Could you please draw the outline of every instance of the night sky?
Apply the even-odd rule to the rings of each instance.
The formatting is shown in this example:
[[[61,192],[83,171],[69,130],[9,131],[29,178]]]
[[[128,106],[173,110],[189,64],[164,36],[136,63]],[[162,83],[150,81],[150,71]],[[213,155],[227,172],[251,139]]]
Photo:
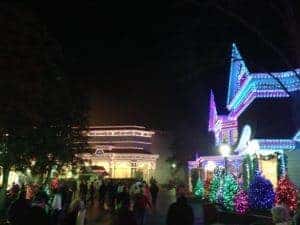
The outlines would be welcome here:
[[[32,7],[53,37],[57,39],[64,51],[67,73],[75,79],[86,90],[90,97],[90,124],[95,125],[120,124],[144,125],[152,129],[168,130],[181,140],[190,155],[195,151],[207,153],[210,149],[211,139],[207,133],[208,99],[209,90],[213,88],[219,112],[226,113],[225,106],[228,79],[231,42],[236,42],[250,70],[255,71],[268,70],[272,71],[283,70],[285,66],[281,59],[252,32],[235,19],[229,17],[212,6],[208,6],[201,1],[199,5],[191,1],[159,1],[86,1],[79,3],[72,1],[69,5],[44,3]],[[260,29],[266,39],[270,40],[277,46],[291,59],[289,37],[285,32],[282,22],[267,1],[220,1]],[[250,119],[257,136],[276,135],[290,136],[295,133],[289,101],[283,100],[279,104],[259,102],[241,116],[241,125]],[[274,125],[272,121],[280,119],[281,123]],[[258,123],[257,116],[266,118]],[[275,113],[270,116],[270,106]],[[282,119],[282,114],[291,116]]]

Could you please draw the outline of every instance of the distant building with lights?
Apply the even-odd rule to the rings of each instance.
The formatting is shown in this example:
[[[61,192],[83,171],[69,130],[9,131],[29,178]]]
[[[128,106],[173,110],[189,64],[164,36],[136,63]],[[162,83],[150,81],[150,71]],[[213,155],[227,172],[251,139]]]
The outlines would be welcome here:
[[[285,175],[288,172],[289,177],[300,187],[300,180],[298,175],[300,168],[300,131],[296,131],[294,136],[286,139],[264,138],[253,138],[251,132],[251,127],[247,125],[243,128],[240,137],[238,131],[238,120],[240,115],[257,99],[269,99],[275,101],[280,98],[288,98],[292,95],[300,92],[300,69],[281,72],[260,73],[254,73],[249,71],[236,45],[232,44],[231,60],[227,98],[227,107],[228,113],[225,115],[218,114],[213,92],[210,92],[208,131],[214,133],[216,149],[222,144],[229,144],[233,150],[232,156],[228,157],[229,163],[232,167],[232,172],[235,172],[237,176],[241,176],[241,162],[245,154],[257,155],[258,159],[259,167],[263,175],[271,181],[276,188],[278,177]],[[222,156],[219,155],[215,156],[202,156],[198,157],[193,161],[188,162],[191,183],[191,171],[194,169],[198,170],[199,175],[203,178],[207,178],[216,166],[224,166],[224,161]]]
[[[142,126],[92,126],[84,133],[87,137],[89,147],[87,152],[80,155],[80,156],[84,161],[86,165],[103,167],[110,178],[134,178],[138,176],[148,180],[153,176],[156,168],[156,162],[159,157],[159,154],[154,154],[150,151],[151,149],[152,139],[155,132],[148,130]]]

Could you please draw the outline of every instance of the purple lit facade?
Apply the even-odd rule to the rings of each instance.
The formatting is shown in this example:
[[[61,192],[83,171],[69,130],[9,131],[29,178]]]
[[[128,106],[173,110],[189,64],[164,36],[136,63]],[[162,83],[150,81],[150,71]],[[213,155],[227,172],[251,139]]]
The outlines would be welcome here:
[[[210,99],[209,124],[208,131],[213,132],[214,132],[216,146],[220,145],[222,143],[230,143],[228,144],[233,145],[237,142],[238,134],[238,124],[236,119],[229,117],[225,115],[218,115],[216,108],[213,92],[211,90]]]
[[[216,147],[222,143],[226,143],[232,146],[237,142],[238,136],[238,118],[256,98],[270,98],[274,99],[279,98],[285,98],[289,97],[291,92],[298,91],[300,90],[300,69],[290,70],[292,71],[265,73],[250,73],[236,45],[234,43],[232,47],[230,72],[229,77],[229,82],[227,100],[227,108],[229,112],[227,115],[217,115],[217,111],[213,93],[212,90],[210,95],[209,122],[209,131],[215,133],[215,141]],[[274,140],[262,139],[258,141],[260,146],[263,150],[267,148],[271,150],[280,149],[287,149],[292,150],[296,148],[296,144],[294,140]]]
[[[299,170],[300,172],[300,153],[296,150],[300,150],[300,130],[294,136],[289,139],[251,139],[251,127],[244,128],[241,134],[238,134],[238,121],[239,117],[255,99],[262,98],[275,100],[281,98],[286,98],[293,94],[293,92],[300,91],[300,68],[290,71],[266,73],[251,73],[248,69],[235,44],[232,44],[232,50],[227,100],[228,115],[218,115],[217,109],[213,92],[210,93],[209,112],[208,131],[214,133],[216,147],[223,143],[231,145],[233,149],[234,154],[228,157],[229,165],[232,173],[241,174],[241,164],[244,154],[250,154],[251,143],[258,143],[255,152],[259,157],[265,155],[277,155],[277,160],[281,162],[281,170],[283,175],[288,171],[289,176],[300,188]],[[202,156],[198,157],[193,161],[188,161],[190,184],[191,189],[191,170],[197,170],[203,179],[206,179],[212,172],[215,167],[220,166],[224,166],[224,158],[220,155],[214,156]],[[277,165],[266,162],[263,159],[259,161],[259,166],[264,176],[272,181],[276,188],[278,176]],[[287,165],[284,160],[284,154],[288,159]],[[239,138],[239,142],[236,146],[236,144]]]

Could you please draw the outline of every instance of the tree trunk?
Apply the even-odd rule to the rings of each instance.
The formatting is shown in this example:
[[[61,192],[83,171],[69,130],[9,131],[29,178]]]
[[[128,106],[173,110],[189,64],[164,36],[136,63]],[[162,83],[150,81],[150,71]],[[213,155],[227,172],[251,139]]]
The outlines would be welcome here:
[[[6,215],[6,190],[7,190],[9,174],[10,168],[9,166],[3,166],[3,180],[2,187],[0,191],[0,214],[1,218]]]

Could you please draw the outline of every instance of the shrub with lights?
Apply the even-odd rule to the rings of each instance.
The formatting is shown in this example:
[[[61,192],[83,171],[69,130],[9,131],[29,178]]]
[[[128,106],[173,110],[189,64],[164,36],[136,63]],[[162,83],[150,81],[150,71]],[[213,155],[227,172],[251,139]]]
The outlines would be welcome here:
[[[249,202],[250,208],[256,210],[263,210],[270,209],[273,207],[275,199],[275,194],[273,190],[273,186],[271,182],[260,175],[260,174],[256,174],[253,180],[250,184],[248,192]]]
[[[217,201],[218,190],[221,182],[221,178],[217,176],[214,176],[211,182],[209,190],[210,190],[209,193],[208,198],[209,196],[209,201],[212,203],[216,203]]]
[[[237,182],[231,174],[229,174],[225,176],[223,186],[223,191],[222,195],[223,199],[223,204],[226,210],[231,211],[235,210],[234,209],[234,198],[236,194],[238,191],[238,186]]]
[[[239,214],[245,214],[249,209],[249,200],[248,195],[243,189],[239,190],[237,194],[235,195],[234,200],[234,210]]]
[[[275,199],[276,204],[283,204],[287,206],[290,212],[294,213],[296,211],[297,207],[297,200],[298,202],[297,195],[297,189],[294,183],[286,176],[285,176],[279,179],[278,186],[276,190],[276,201]]]
[[[221,168],[216,168],[214,174],[214,175],[210,183],[209,192],[208,198],[211,203],[217,203],[218,199],[219,189],[220,189],[223,175],[223,172]]]
[[[204,187],[203,183],[199,177],[194,188],[193,192],[196,197],[200,199],[202,199],[204,196]]]

